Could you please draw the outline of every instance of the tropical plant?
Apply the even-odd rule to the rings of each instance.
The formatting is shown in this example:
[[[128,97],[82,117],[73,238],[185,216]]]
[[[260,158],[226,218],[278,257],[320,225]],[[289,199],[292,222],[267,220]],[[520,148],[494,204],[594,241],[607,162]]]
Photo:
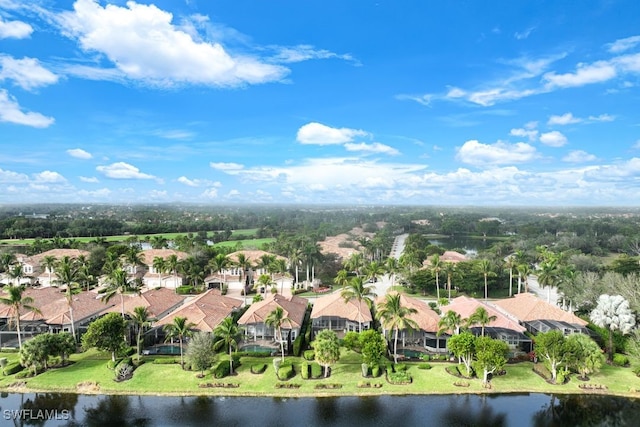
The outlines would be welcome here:
[[[350,280],[348,271],[344,269],[342,269],[337,272],[335,279],[334,277],[334,284],[339,287],[342,288],[346,286]]]
[[[549,369],[551,373],[553,382],[555,382],[557,378],[558,369],[563,366],[566,366],[571,356],[570,350],[566,343],[566,338],[562,331],[556,330],[552,330],[545,333],[539,333],[535,338],[534,350],[537,357],[543,360],[545,364]]]
[[[271,268],[277,273],[281,275],[281,280],[280,293],[283,294],[284,280],[285,277],[289,276],[288,271],[288,266],[286,260],[283,258],[276,258],[271,264]]]
[[[174,286],[176,290],[178,287],[178,270],[180,262],[178,256],[175,254],[170,254],[166,259],[166,267],[167,271],[171,272],[173,276],[174,280]]]
[[[166,334],[166,341],[170,341],[174,339],[178,339],[180,347],[180,362],[182,367],[184,368],[183,348],[183,342],[185,338],[192,336],[195,325],[194,323],[187,321],[189,320],[185,317],[176,316],[178,317],[174,317],[173,322],[165,325],[163,328]]]
[[[226,317],[214,330],[214,348],[217,350],[224,347],[228,352],[229,356],[230,372],[232,375],[234,370],[232,352],[237,349],[241,336],[241,330],[231,317]]]
[[[417,309],[403,306],[401,302],[401,296],[398,292],[391,294],[386,294],[384,301],[378,304],[378,317],[382,320],[383,328],[394,331],[394,363],[397,363],[397,346],[399,330],[412,329],[417,329],[418,327],[417,323],[408,316],[417,313]]]
[[[41,262],[41,266],[45,268],[45,269],[48,274],[48,282],[50,286],[52,283],[52,274],[58,262],[57,258],[55,256],[51,255],[47,255],[42,258]]]
[[[567,337],[567,346],[571,354],[570,364],[575,370],[579,372],[581,377],[585,379],[587,375],[598,371],[605,359],[602,350],[594,340],[587,335],[580,333],[574,333]]]
[[[430,261],[430,265],[431,269],[435,276],[436,281],[437,301],[440,301],[440,293],[439,278],[439,274],[442,270],[443,266],[442,260],[441,262],[440,257],[438,254],[434,254],[431,259]]]
[[[469,328],[473,325],[477,324],[481,326],[481,336],[484,337],[485,335],[485,326],[497,319],[497,315],[489,315],[487,311],[483,306],[479,306],[471,315],[468,319]]]
[[[132,322],[135,326],[137,331],[137,337],[136,341],[137,349],[137,355],[139,359],[141,356],[141,352],[142,336],[144,329],[151,326],[154,320],[149,312],[147,307],[139,306],[134,308],[133,312],[129,314]]]
[[[613,332],[618,331],[623,335],[628,334],[635,325],[635,317],[629,306],[628,301],[619,295],[612,295],[604,294],[599,297],[597,305],[590,315],[590,320],[597,326],[608,329],[609,333],[608,348],[609,361],[613,361],[613,355],[614,351],[613,344]]]
[[[514,269],[516,269],[517,265],[516,257],[513,255],[506,257],[506,261],[505,266],[509,271],[509,297],[513,296],[513,287]]]
[[[528,294],[528,278],[532,271],[531,266],[526,263],[524,264],[520,264],[517,266],[518,276],[518,293],[522,292],[521,291],[521,283],[524,282],[524,292]]]
[[[385,269],[383,265],[376,261],[372,261],[366,265],[363,270],[365,278],[373,282],[377,282],[378,278],[385,274]]]
[[[492,266],[491,262],[487,259],[480,259],[477,264],[478,269],[483,276],[484,282],[484,299],[487,300],[488,298],[488,277],[493,277],[497,274],[492,270]]]
[[[317,334],[314,341],[311,344],[315,352],[315,359],[320,365],[324,367],[324,378],[328,376],[330,366],[338,362],[340,358],[340,345],[336,333],[333,331],[328,329],[324,329]]]
[[[483,371],[483,384],[487,384],[489,374],[492,374],[503,369],[506,363],[509,350],[508,345],[504,342],[500,340],[496,340],[489,337],[478,337],[475,341],[475,347],[476,367]]]
[[[466,369],[466,373],[469,378],[472,374],[472,364],[475,351],[476,338],[470,331],[466,331],[453,336],[448,340],[447,345],[448,349],[463,363]]]
[[[204,377],[204,370],[210,368],[215,362],[216,358],[214,337],[210,333],[204,332],[196,332],[191,338],[186,350],[186,357],[192,369],[200,371],[200,377]]]
[[[375,366],[379,366],[382,361],[384,360],[387,353],[387,344],[383,336],[375,329],[370,329],[357,334],[358,342],[363,363],[367,364],[371,369]]]
[[[450,302],[451,298],[451,288],[453,277],[456,275],[457,271],[456,265],[452,262],[445,262],[443,267],[443,271],[446,275],[447,277],[447,281],[448,299]]]
[[[452,310],[448,310],[441,318],[438,323],[438,327],[439,329],[437,333],[438,336],[446,332],[451,331],[452,335],[460,334],[460,327],[463,323],[463,321],[460,314]]]
[[[73,300],[73,296],[81,291],[79,282],[78,282],[80,275],[77,263],[68,256],[63,256],[55,267],[55,273],[57,277],[56,283],[65,287],[65,299],[66,299],[69,311],[72,335],[75,341],[76,339]]]
[[[274,339],[279,342],[282,356],[281,360],[284,361],[284,340],[282,330],[282,326],[286,323],[291,324],[291,320],[286,316],[282,307],[277,307],[269,313],[265,320],[265,324],[270,327],[274,328]]]
[[[124,293],[130,291],[136,291],[134,283],[130,281],[127,272],[119,267],[111,272],[107,279],[107,286],[101,300],[107,304],[117,293],[120,297],[121,307],[121,314],[124,319],[125,314],[124,307]]]
[[[126,345],[124,338],[126,330],[127,324],[126,320],[118,313],[109,313],[104,316],[95,320],[89,324],[87,331],[82,336],[82,345],[85,350],[95,347],[99,350],[111,352],[112,362],[116,361],[116,354],[124,349]]]
[[[357,302],[359,327],[358,332],[362,332],[362,318],[361,305],[362,301],[366,301],[369,304],[371,298],[376,297],[373,286],[366,286],[363,276],[357,276],[350,279],[342,290],[341,295],[345,302],[352,300],[356,300]]]
[[[153,258],[152,266],[153,268],[158,275],[159,277],[159,286],[163,286],[163,274],[167,272],[168,270],[167,263],[166,261],[163,257],[157,256]]]
[[[7,296],[0,297],[0,303],[9,306],[11,315],[10,318],[16,326],[19,348],[22,348],[21,330],[20,323],[20,310],[25,310],[37,313],[41,313],[39,309],[36,306],[32,305],[34,301],[32,297],[23,295],[24,288],[21,286],[10,286],[7,290]]]

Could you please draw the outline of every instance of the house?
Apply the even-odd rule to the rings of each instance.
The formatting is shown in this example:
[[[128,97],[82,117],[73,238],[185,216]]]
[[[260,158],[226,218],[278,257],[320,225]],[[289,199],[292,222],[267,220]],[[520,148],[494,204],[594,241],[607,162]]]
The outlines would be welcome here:
[[[284,296],[279,294],[267,295],[264,300],[251,304],[247,310],[238,321],[238,325],[244,327],[245,341],[251,340],[255,341],[275,338],[274,328],[265,324],[265,322],[270,313],[279,307],[283,310],[284,318],[289,319],[282,324],[282,333],[289,343],[294,340],[300,333],[308,305],[308,301],[303,298],[295,296]]]
[[[445,250],[443,254],[439,256],[440,262],[444,263],[448,262],[456,264],[456,263],[469,260],[465,255],[455,251]],[[431,262],[430,257],[427,257],[423,262],[423,267],[431,267]]]
[[[46,260],[50,257],[58,261],[66,256],[72,259],[77,259],[81,257],[88,258],[90,254],[88,251],[73,249],[52,249],[29,257],[22,255],[17,255],[16,259],[22,266],[23,272],[27,282],[34,285],[49,286],[53,285],[58,278],[55,273],[55,266],[45,266]],[[21,283],[25,283],[25,280],[21,280]]]
[[[176,317],[185,317],[187,321],[195,324],[194,329],[204,332],[211,332],[227,317],[231,316],[241,305],[241,301],[230,297],[222,296],[219,290],[212,289],[194,298],[170,312],[154,324],[153,326],[162,327],[173,322]]]
[[[576,316],[572,313],[564,310],[539,298],[531,293],[520,293],[511,298],[496,301],[492,303],[496,308],[513,317],[530,332],[534,334],[551,330],[560,330],[566,335],[574,333],[581,333],[590,334],[586,326],[588,322]]]
[[[171,249],[149,249],[141,252],[143,266],[136,266],[126,265],[125,268],[128,274],[136,275],[141,273],[143,285],[149,288],[164,287],[174,289],[183,285],[183,278],[178,274],[173,271],[157,271],[154,265],[154,259],[159,258],[166,260],[174,255],[178,261],[182,261],[188,258],[188,254],[184,252]],[[142,268],[142,271],[137,270]]]
[[[329,329],[337,332],[338,336],[343,336],[345,332],[352,331],[358,331],[361,324],[363,330],[371,329],[373,320],[369,306],[365,300],[360,301],[352,299],[346,302],[339,291],[331,294],[319,297],[315,301],[310,316],[312,323],[313,334],[325,329]]]
[[[494,316],[497,318],[484,327],[485,333],[495,339],[499,339],[507,343],[513,353],[522,352],[529,353],[532,349],[532,340],[524,334],[526,328],[519,323],[516,319],[503,313],[503,312],[488,304],[475,299],[464,296],[459,296],[451,301],[447,306],[440,307],[443,314],[451,310],[459,314],[462,319],[468,319],[479,307],[483,307],[487,312],[490,317]],[[481,335],[481,326],[471,326],[470,330],[476,335]]]
[[[416,312],[406,316],[417,324],[417,329],[406,329],[398,332],[398,345],[401,347],[407,347],[415,349],[423,349],[429,352],[438,353],[446,352],[446,342],[448,338],[446,335],[438,336],[440,316],[425,301],[402,294],[400,294],[400,303],[402,307],[416,310]],[[386,338],[390,341],[395,339],[394,331],[386,328],[383,323],[383,332]],[[378,298],[376,302],[379,303],[384,302],[384,298]]]
[[[267,257],[271,257],[275,259],[284,259],[289,267],[289,260],[285,257],[261,250],[241,250],[228,254],[229,263],[228,267],[223,269],[219,272],[215,272],[205,278],[205,282],[208,288],[219,288],[226,282],[230,288],[240,289],[245,288],[250,289],[259,276],[263,274],[270,274],[274,282],[290,288],[292,279],[283,277],[278,274],[271,275],[267,267],[263,263],[263,259]],[[243,267],[239,265],[239,258],[242,254],[245,258],[248,265]]]

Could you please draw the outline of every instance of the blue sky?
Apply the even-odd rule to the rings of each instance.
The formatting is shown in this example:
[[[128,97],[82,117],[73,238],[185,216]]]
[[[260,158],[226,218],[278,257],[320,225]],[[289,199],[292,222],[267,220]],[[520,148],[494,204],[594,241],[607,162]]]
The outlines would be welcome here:
[[[218,0],[106,1],[0,0],[0,203],[44,202],[308,203],[462,205],[556,205],[637,206],[640,199],[640,3],[636,1],[456,1],[324,0],[294,1]]]

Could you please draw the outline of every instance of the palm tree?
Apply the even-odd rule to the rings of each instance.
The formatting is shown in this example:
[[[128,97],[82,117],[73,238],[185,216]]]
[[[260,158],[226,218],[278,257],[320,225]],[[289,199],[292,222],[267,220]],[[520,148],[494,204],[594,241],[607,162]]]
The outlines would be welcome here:
[[[48,274],[48,284],[51,285],[52,283],[52,274],[56,265],[58,261],[56,257],[52,255],[48,255],[44,256],[41,262],[41,266],[44,267]]]
[[[439,276],[440,271],[442,271],[443,265],[442,260],[441,262],[439,254],[434,254],[431,259],[430,261],[431,269],[435,275],[436,282],[437,298],[438,303],[440,300]]]
[[[385,270],[383,265],[376,261],[372,261],[367,265],[365,266],[364,271],[363,269],[366,278],[373,281],[373,282],[377,282],[377,277],[384,275]]]
[[[159,286],[162,286],[162,274],[168,271],[167,263],[166,261],[163,257],[157,256],[153,258],[152,266],[153,268],[159,276]]]
[[[455,335],[460,334],[460,327],[463,322],[460,314],[452,310],[448,310],[438,323],[438,327],[439,329],[437,333],[438,336],[445,332],[450,331]]]
[[[351,278],[341,292],[341,297],[347,302],[351,300],[356,300],[358,303],[358,315],[359,327],[358,332],[362,332],[362,322],[361,303],[364,299],[369,305],[370,301],[370,298],[374,298],[377,296],[374,291],[374,287],[365,285],[364,278],[361,276],[358,276]]]
[[[80,286],[78,282],[79,276],[80,276],[77,263],[68,256],[63,256],[55,267],[55,273],[58,278],[54,281],[60,285],[65,286],[65,297],[68,305],[70,318],[72,335],[76,341],[74,314],[73,301],[73,295],[77,294],[80,290]]]
[[[270,327],[273,327],[274,331],[274,337],[280,344],[282,359],[280,360],[284,361],[284,341],[282,333],[282,327],[285,322],[291,325],[291,322],[289,318],[285,316],[284,311],[282,307],[277,307],[269,313],[265,320],[265,324]]]
[[[364,255],[360,252],[356,252],[351,254],[348,259],[344,263],[344,267],[349,270],[354,271],[358,277],[361,273],[364,264]]]
[[[176,254],[172,254],[167,257],[166,262],[166,266],[167,270],[171,272],[173,274],[174,278],[174,287],[177,293],[177,276],[178,272],[179,260]]]
[[[149,241],[152,248],[153,249],[163,249],[167,247],[168,246],[168,242],[166,238],[164,236],[160,235],[156,235],[151,237]]]
[[[531,273],[531,268],[529,264],[525,263],[526,264],[521,264],[517,266],[518,276],[518,293],[520,293],[521,289],[520,290],[521,284],[521,277],[524,281],[525,291],[525,293],[528,293],[528,277]]]
[[[130,245],[127,249],[122,258],[124,262],[132,267],[132,273],[135,275],[137,271],[137,267],[144,264],[143,257],[139,245]]]
[[[262,286],[265,288],[265,292],[272,284],[273,283],[269,274],[261,274],[255,284],[255,287],[258,288]]]
[[[378,316],[383,322],[383,327],[394,331],[394,363],[397,363],[397,343],[399,330],[412,329],[417,329],[418,327],[416,322],[407,316],[418,312],[415,308],[404,307],[401,303],[401,296],[398,292],[391,294],[387,294],[384,301],[378,305]]]
[[[517,267],[517,262],[515,256],[511,255],[511,256],[507,257],[506,266],[509,270],[509,296],[511,297],[513,294],[513,275],[514,269],[518,268]]]
[[[166,341],[169,341],[175,338],[179,339],[180,347],[180,360],[181,366],[184,370],[183,351],[183,340],[188,337],[192,335],[193,331],[194,323],[188,321],[186,317],[178,316],[173,319],[173,323],[168,324],[164,326],[164,330],[167,335],[166,337]]]
[[[108,303],[111,298],[117,294],[121,295],[120,296],[122,317],[125,318],[124,305],[124,293],[132,289],[134,284],[129,279],[126,271],[119,267],[110,274],[107,279],[108,285],[101,299],[103,302]]]
[[[226,283],[226,268],[230,265],[230,261],[227,255],[220,253],[210,260],[208,264],[208,267],[212,273],[219,273],[217,274],[223,273],[223,288]]]
[[[241,330],[231,317],[226,317],[213,331],[215,339],[214,348],[217,350],[223,347],[229,350],[230,373],[233,373],[233,360],[232,353],[234,349],[237,349],[239,341],[241,337]]]
[[[247,270],[251,267],[251,262],[247,257],[245,253],[241,252],[237,254],[235,263],[234,264],[236,267],[240,269],[240,282],[243,282],[244,272]]]
[[[482,259],[478,261],[478,269],[483,276],[484,280],[484,299],[487,300],[488,298],[488,276],[495,276],[495,274],[492,270],[491,262],[487,259]]]
[[[137,330],[137,354],[139,360],[141,356],[142,333],[145,328],[151,326],[154,319],[152,319],[147,307],[139,306],[135,307],[133,313],[129,313],[132,323],[136,326]]]
[[[342,288],[346,286],[350,280],[348,274],[349,274],[347,270],[343,269],[342,269],[337,272],[337,274],[335,278],[334,277],[334,282],[338,287]]]
[[[3,272],[7,272],[10,270],[11,266],[17,262],[16,255],[13,253],[7,252],[3,252],[0,256],[0,270]]]
[[[400,268],[399,263],[397,258],[393,257],[388,257],[385,262],[385,269],[386,273],[390,276],[391,282],[391,287],[395,286],[395,281],[396,275],[398,272]]]
[[[33,298],[22,295],[24,290],[23,286],[12,286],[8,288],[8,297],[0,297],[0,303],[9,306],[13,316],[13,320],[16,325],[19,347],[21,349],[22,342],[20,329],[20,310],[22,309],[36,313],[40,313],[40,309],[30,304],[33,304]]]
[[[539,283],[543,288],[547,288],[547,303],[550,303],[551,288],[559,285],[561,273],[558,263],[558,259],[552,255],[548,255],[539,265],[538,274],[537,278]]]
[[[447,277],[448,299],[450,302],[451,298],[451,285],[453,277],[456,273],[456,265],[452,262],[445,262],[443,268],[443,270]]]
[[[24,274],[23,265],[21,264],[15,264],[11,266],[7,274],[9,278],[10,279],[15,281],[13,286],[21,286],[21,279],[26,276]]]
[[[283,258],[278,258],[273,261],[271,265],[273,269],[274,269],[276,273],[281,274],[281,289],[280,293],[283,294],[284,278],[289,275],[288,274],[288,266],[286,260]]]
[[[485,326],[497,319],[497,316],[493,315],[490,316],[485,308],[480,306],[471,315],[468,320],[469,327],[475,324],[479,324],[481,327],[481,334],[484,338]]]

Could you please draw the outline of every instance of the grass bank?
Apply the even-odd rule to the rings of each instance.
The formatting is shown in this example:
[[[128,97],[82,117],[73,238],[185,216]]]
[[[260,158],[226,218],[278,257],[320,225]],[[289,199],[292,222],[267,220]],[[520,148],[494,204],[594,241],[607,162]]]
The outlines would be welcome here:
[[[506,366],[506,375],[495,377],[491,382],[491,388],[484,388],[479,379],[462,380],[447,373],[446,367],[456,364],[448,362],[431,362],[432,369],[426,370],[418,368],[419,363],[407,363],[414,382],[406,385],[392,385],[383,376],[376,378],[362,378],[359,354],[343,350],[341,361],[333,367],[330,377],[326,379],[303,380],[299,368],[302,358],[288,358],[296,367],[296,376],[288,381],[278,381],[272,365],[272,358],[259,358],[243,357],[235,375],[216,380],[210,371],[202,378],[196,378],[196,372],[182,370],[178,364],[162,365],[153,363],[151,357],[134,372],[133,378],[123,382],[114,382],[114,372],[107,368],[108,355],[92,351],[71,356],[74,363],[63,368],[53,369],[32,378],[16,379],[14,375],[0,377],[0,390],[10,392],[56,392],[146,395],[200,395],[297,397],[308,396],[366,396],[383,395],[487,393],[515,393],[526,392],[567,394],[572,393],[600,393],[640,398],[640,379],[634,375],[630,368],[604,366],[601,372],[592,376],[588,382],[579,381],[574,374],[568,383],[561,385],[551,385],[532,371],[533,363],[525,362]],[[234,388],[200,388],[202,383],[219,383],[240,385]],[[267,363],[267,370],[261,374],[251,373],[251,365]],[[579,385],[584,383],[606,387],[605,390],[589,391],[581,389]],[[315,387],[321,384],[341,384],[340,388],[319,390]],[[299,388],[276,388],[277,383],[298,384]],[[10,353],[0,355],[15,360],[18,355]],[[363,382],[369,382],[373,387],[361,388]],[[455,386],[456,382],[465,386]],[[91,387],[87,383],[98,384]],[[382,384],[378,389],[375,384]]]

